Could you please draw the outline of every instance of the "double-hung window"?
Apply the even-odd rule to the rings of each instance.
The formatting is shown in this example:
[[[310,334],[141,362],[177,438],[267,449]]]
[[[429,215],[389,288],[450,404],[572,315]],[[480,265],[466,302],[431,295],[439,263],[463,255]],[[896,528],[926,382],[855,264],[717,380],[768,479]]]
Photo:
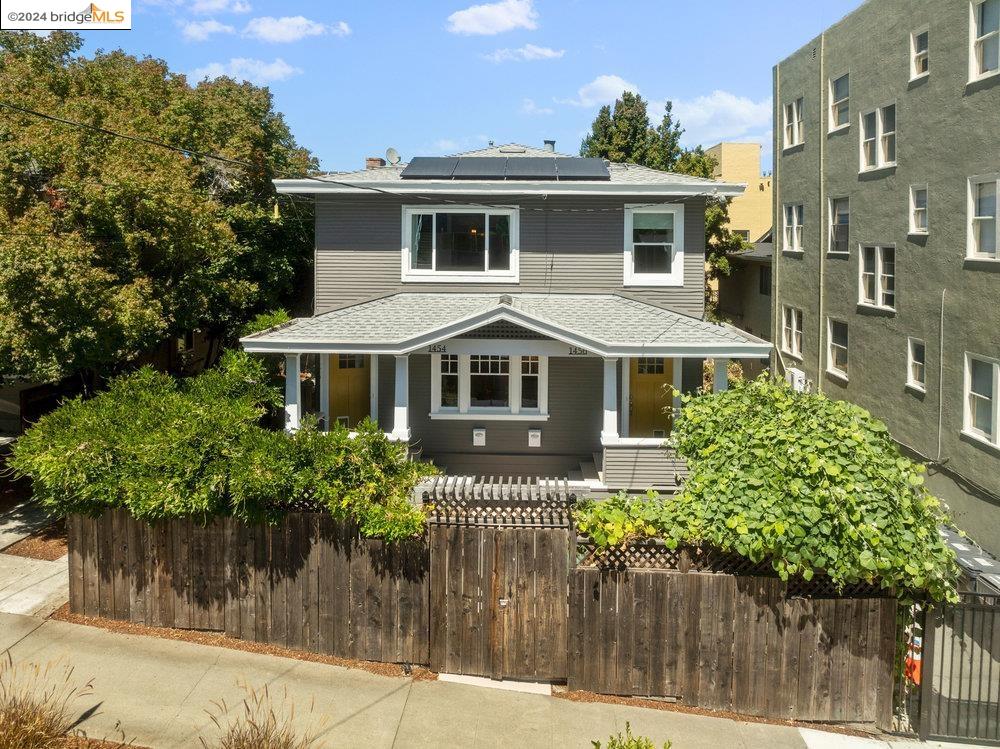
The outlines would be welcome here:
[[[783,251],[790,252],[801,252],[803,248],[802,242],[803,236],[804,206],[801,204],[789,204],[784,206],[783,245]]]
[[[518,213],[516,208],[497,208],[427,207],[419,206],[403,208],[402,280],[413,282],[516,282],[518,274]]]
[[[528,419],[547,418],[548,399],[547,395],[548,357],[536,355],[456,354],[432,354],[431,418],[485,418],[519,418]]]
[[[804,99],[800,97],[784,105],[784,148],[790,148],[802,144],[804,140],[803,115],[803,109]]]
[[[759,294],[765,296],[771,296],[772,278],[772,269],[770,265],[759,265],[759,275],[758,279],[759,285]]]
[[[861,172],[896,165],[896,105],[891,104],[866,113],[861,114],[861,127],[860,164]]]
[[[928,189],[926,184],[919,185],[911,185],[910,190],[910,211],[909,234],[928,234]]]
[[[627,206],[625,211],[624,264],[624,285],[629,286],[682,286],[684,279],[683,256],[684,216],[683,206],[675,204]]]
[[[926,388],[926,351],[924,341],[916,338],[910,337],[907,343],[907,386],[924,392]]]
[[[830,82],[830,118],[829,129],[833,131],[849,126],[849,94],[850,88],[849,75],[846,74]]]
[[[849,198],[835,198],[830,200],[829,229],[829,240],[828,253],[845,254],[849,253],[849,233],[850,221]]]
[[[912,33],[910,37],[910,79],[912,80],[929,74],[929,31],[926,26]]]
[[[859,289],[859,304],[890,310],[895,310],[895,248],[891,246],[861,246]]]
[[[997,210],[997,197],[1000,190],[1000,175],[993,175],[970,178],[969,183],[968,211],[969,215],[967,256],[974,259],[998,259],[997,249],[1000,244],[1000,223]]]
[[[1000,0],[973,0],[970,6],[972,15],[971,22],[970,78],[973,81],[1000,72]]]
[[[802,358],[802,346],[803,314],[802,310],[787,306],[782,307],[782,334],[781,343],[783,352],[797,358]]]
[[[996,446],[1000,445],[997,428],[998,418],[998,378],[1000,378],[1000,362],[994,359],[973,354],[967,353],[965,364],[965,400],[963,432],[971,436]]]
[[[828,317],[828,334],[827,367],[828,372],[846,379],[848,375],[848,324]]]

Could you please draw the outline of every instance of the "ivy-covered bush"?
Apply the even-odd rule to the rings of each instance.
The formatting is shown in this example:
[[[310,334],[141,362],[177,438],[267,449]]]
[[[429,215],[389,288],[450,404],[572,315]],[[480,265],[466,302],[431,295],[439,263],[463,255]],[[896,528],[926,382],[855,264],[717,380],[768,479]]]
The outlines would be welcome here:
[[[421,533],[425,516],[408,499],[419,478],[434,470],[428,465],[407,461],[406,446],[390,441],[373,423],[362,424],[353,438],[342,428],[325,435],[309,424],[293,435],[263,428],[259,423],[267,408],[281,402],[260,360],[241,352],[228,352],[216,368],[182,381],[146,368],[113,380],[108,390],[89,400],[73,399],[41,419],[17,441],[10,464],[17,475],[31,477],[35,496],[53,516],[71,513],[95,514],[112,507],[126,508],[134,517],[146,520],[227,515],[252,522],[278,520],[292,503],[312,500],[338,517],[356,519],[365,535],[396,539]]]
[[[938,534],[938,526],[949,522],[940,502],[924,487],[924,467],[902,456],[884,424],[856,405],[815,394],[802,394],[764,376],[718,393],[684,397],[684,407],[671,436],[672,445],[688,460],[690,476],[676,498],[619,498],[580,506],[576,523],[599,547],[623,544],[640,537],[660,537],[670,546],[703,543],[740,554],[757,562],[769,558],[782,578],[797,574],[809,579],[821,571],[839,585],[865,580],[876,581],[903,594],[925,592],[937,599],[953,598],[957,570],[953,554]]]

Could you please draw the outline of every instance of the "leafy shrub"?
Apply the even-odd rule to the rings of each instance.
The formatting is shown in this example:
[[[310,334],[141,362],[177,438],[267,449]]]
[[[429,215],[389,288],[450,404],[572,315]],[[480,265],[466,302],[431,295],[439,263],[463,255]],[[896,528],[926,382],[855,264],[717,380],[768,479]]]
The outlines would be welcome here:
[[[610,736],[606,745],[606,749],[657,749],[652,740],[647,737],[639,737],[633,736],[629,722],[626,722],[626,730],[624,736],[621,732]],[[594,749],[602,749],[602,743],[595,739],[592,743]],[[668,741],[662,745],[662,749],[670,749],[672,743]]]
[[[672,548],[682,543],[705,543],[758,561],[769,558],[783,579],[798,573],[808,580],[821,571],[839,586],[867,579],[904,593],[923,591],[938,599],[953,598],[957,571],[953,553],[938,535],[939,525],[949,522],[940,502],[924,486],[923,466],[901,456],[884,424],[856,405],[815,394],[803,394],[763,376],[720,393],[684,397],[685,406],[670,439],[688,462],[691,475],[674,499],[620,497],[604,503],[582,505],[577,516],[578,529],[589,534],[598,546],[618,545],[640,537],[662,537]]]
[[[136,518],[153,521],[166,518],[229,515],[251,522],[279,520],[289,503],[314,502],[340,517],[357,519],[364,534],[394,539],[412,535],[422,530],[424,515],[408,502],[413,486],[432,468],[407,460],[405,445],[389,441],[373,423],[363,423],[354,439],[342,428],[323,435],[311,422],[293,436],[258,425],[267,408],[280,402],[278,391],[267,383],[268,376],[260,360],[238,351],[225,354],[219,367],[183,381],[145,369],[113,380],[108,390],[89,400],[73,399],[38,421],[17,443],[10,464],[18,475],[31,477],[36,497],[51,514],[95,514],[112,507],[124,507]]]
[[[251,335],[290,321],[292,319],[286,310],[280,308],[271,311],[260,313],[240,327],[238,331],[238,336],[243,337]]]
[[[71,709],[71,703],[92,693],[92,686],[89,682],[81,686],[74,683],[72,667],[63,663],[51,662],[43,666],[35,663],[14,664],[9,653],[0,664],[0,749],[46,749],[63,745],[63,738],[73,725],[76,716]]]

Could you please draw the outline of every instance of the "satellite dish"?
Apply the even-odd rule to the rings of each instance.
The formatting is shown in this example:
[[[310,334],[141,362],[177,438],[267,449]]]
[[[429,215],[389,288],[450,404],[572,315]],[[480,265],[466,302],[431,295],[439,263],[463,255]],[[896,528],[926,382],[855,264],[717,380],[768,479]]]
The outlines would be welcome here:
[[[394,165],[400,163],[400,156],[396,149],[390,146],[386,151],[386,159],[388,163]]]

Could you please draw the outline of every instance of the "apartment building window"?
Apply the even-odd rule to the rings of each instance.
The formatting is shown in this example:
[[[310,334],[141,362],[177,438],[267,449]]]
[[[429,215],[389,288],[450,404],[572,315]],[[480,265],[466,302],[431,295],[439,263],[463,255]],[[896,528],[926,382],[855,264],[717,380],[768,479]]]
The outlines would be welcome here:
[[[783,305],[782,312],[783,319],[782,332],[782,348],[783,352],[797,358],[802,358],[802,346],[803,314],[802,310]]]
[[[683,207],[662,205],[650,206],[636,206],[626,205],[625,217],[624,285],[683,286]]]
[[[1000,364],[997,360],[967,353],[965,365],[965,407],[963,432],[975,438],[997,446],[998,442],[997,427],[998,415],[997,411],[998,403],[997,393]]]
[[[828,252],[844,254],[849,253],[849,227],[850,221],[849,198],[835,198],[830,200],[829,229],[829,243]]]
[[[909,337],[907,344],[907,385],[922,392],[926,390],[926,351],[924,342],[918,338]]]
[[[927,184],[910,186],[910,213],[909,230],[910,234],[924,234],[928,233],[928,209],[927,205],[928,193]]]
[[[895,248],[890,246],[862,246],[861,251],[859,290],[859,304],[890,310],[895,309]]]
[[[910,71],[910,76],[911,80],[927,75],[929,71],[929,30],[925,27],[912,33],[910,39],[911,58]]]
[[[404,240],[402,277],[404,281],[450,282],[509,282],[517,280],[517,256],[518,214],[516,209],[500,208],[483,209],[446,206],[439,209],[424,206],[404,209]]]
[[[804,206],[801,204],[790,204],[784,206],[783,245],[783,250],[787,252],[801,252],[803,248],[802,243],[803,236]]]
[[[800,97],[795,100],[784,105],[784,148],[790,148],[802,144],[804,140],[803,115],[803,107],[804,99]]]
[[[759,268],[759,275],[758,279],[759,283],[759,295],[770,296],[771,294],[772,278],[772,270],[770,265],[761,265]]]
[[[969,196],[968,257],[978,259],[997,259],[997,248],[1000,243],[1000,224],[997,213],[997,197],[1000,184],[1000,175],[989,175],[969,179]]]
[[[972,15],[970,62],[970,81],[1000,72],[1000,0],[973,0],[971,5]]]
[[[828,317],[828,338],[827,361],[827,372],[846,379],[848,375],[848,324]]]
[[[829,127],[831,131],[840,129],[849,126],[849,75],[846,74],[830,82],[830,123]]]
[[[896,165],[896,106],[891,104],[861,115],[861,172]]]

